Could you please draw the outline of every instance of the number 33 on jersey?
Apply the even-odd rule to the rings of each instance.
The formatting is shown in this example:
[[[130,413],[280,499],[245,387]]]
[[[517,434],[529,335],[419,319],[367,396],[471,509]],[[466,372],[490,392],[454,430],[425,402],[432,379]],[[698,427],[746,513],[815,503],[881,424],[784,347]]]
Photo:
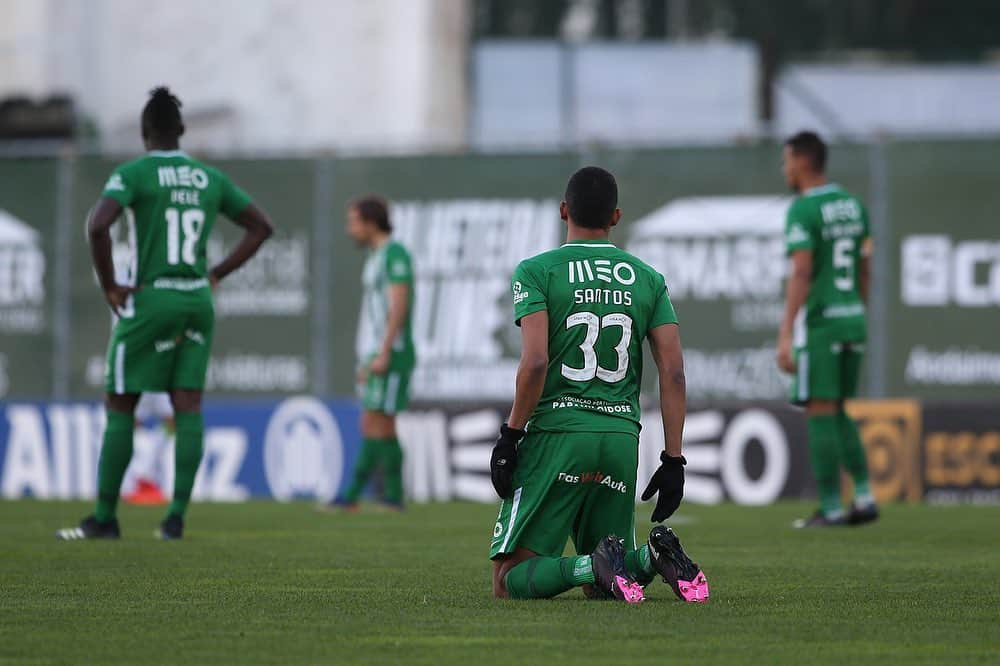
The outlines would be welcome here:
[[[514,273],[512,286],[515,323],[532,313],[547,309],[549,321],[549,364],[541,400],[530,420],[532,429],[556,431],[618,432],[639,433],[639,395],[642,373],[642,343],[650,329],[678,321],[668,295],[663,276],[637,258],[619,249],[606,240],[575,241],[521,262]]]

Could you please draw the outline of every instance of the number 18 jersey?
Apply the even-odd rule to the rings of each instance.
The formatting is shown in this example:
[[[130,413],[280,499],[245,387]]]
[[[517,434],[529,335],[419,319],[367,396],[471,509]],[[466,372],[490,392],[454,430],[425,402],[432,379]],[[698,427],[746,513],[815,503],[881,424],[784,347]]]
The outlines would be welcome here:
[[[113,199],[133,213],[127,218],[134,247],[131,277],[134,284],[171,288],[189,289],[207,284],[207,241],[219,211],[231,219],[237,217],[250,202],[250,198],[218,170],[193,159],[181,150],[152,151],[113,170],[101,196]]]
[[[520,262],[512,278],[512,291],[516,323],[529,314],[543,310],[548,312],[548,346],[549,362],[542,397],[530,420],[530,428],[544,431],[622,432],[638,434],[640,417],[639,397],[643,366],[642,343],[650,330],[661,325],[678,323],[667,292],[663,276],[637,258],[605,240],[594,241],[575,241]]]

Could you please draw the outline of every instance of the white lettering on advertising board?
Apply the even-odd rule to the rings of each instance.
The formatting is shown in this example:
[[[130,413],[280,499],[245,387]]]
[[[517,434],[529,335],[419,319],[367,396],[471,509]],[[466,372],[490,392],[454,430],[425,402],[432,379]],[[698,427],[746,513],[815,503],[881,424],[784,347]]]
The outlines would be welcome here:
[[[411,385],[415,399],[469,399],[469,387],[474,385],[476,399],[506,399],[511,397],[518,353],[509,351],[519,341],[504,339],[514,334],[508,296],[512,274],[519,261],[559,245],[561,226],[557,200],[515,199],[452,199],[444,200],[394,202],[392,209],[395,237],[412,252],[415,274],[414,338],[420,360]]]
[[[37,333],[45,329],[45,290],[44,286],[45,260],[39,233],[27,223],[0,208],[0,333]]]

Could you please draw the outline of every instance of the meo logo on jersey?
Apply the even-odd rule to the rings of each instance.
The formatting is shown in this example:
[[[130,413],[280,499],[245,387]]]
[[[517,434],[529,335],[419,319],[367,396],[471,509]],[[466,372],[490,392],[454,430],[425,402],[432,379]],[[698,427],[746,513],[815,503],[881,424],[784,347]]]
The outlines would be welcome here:
[[[176,167],[171,166],[159,167],[157,170],[158,182],[161,187],[194,187],[199,190],[203,190],[208,186],[209,182],[208,176],[201,168],[184,165]]]
[[[611,261],[607,259],[598,259],[596,260],[578,260],[569,262],[569,283],[598,281],[599,280],[609,283],[616,281],[624,286],[632,285],[636,279],[634,268],[626,262],[620,262],[611,267]]]

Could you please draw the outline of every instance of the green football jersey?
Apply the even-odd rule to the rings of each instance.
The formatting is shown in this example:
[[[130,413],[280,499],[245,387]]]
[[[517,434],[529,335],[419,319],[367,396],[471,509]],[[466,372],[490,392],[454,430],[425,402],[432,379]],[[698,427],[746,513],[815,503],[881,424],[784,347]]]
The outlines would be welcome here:
[[[850,341],[862,341],[866,339],[866,308],[860,292],[859,280],[860,262],[863,250],[870,233],[867,212],[859,199],[834,183],[806,190],[789,208],[786,226],[786,246],[789,254],[801,250],[810,250],[813,254],[813,269],[812,282],[804,310],[799,313],[796,330],[796,345],[802,346],[809,331],[821,331],[833,340]]]
[[[522,317],[541,310],[547,310],[549,325],[548,344],[549,362],[543,393],[530,421],[530,428],[548,431],[621,432],[638,434],[640,426],[639,398],[643,366],[642,343],[650,330],[661,325],[678,323],[663,276],[637,258],[605,240],[595,241],[576,241],[520,262],[513,276],[512,285],[515,321],[519,325]]]
[[[206,285],[208,276],[206,248],[218,212],[235,219],[250,202],[250,197],[218,170],[193,159],[181,150],[168,151],[152,151],[115,169],[106,184],[102,196],[114,199],[133,214],[126,218],[130,225],[130,238],[134,245],[131,278],[134,284],[167,288],[190,289]]]
[[[363,273],[363,291],[357,338],[357,350],[359,362],[364,363],[380,351],[388,322],[389,300],[389,285],[394,284],[407,284],[410,288],[410,299],[408,311],[401,330],[394,341],[393,348],[394,355],[404,355],[412,359],[414,354],[411,320],[414,307],[413,268],[410,254],[402,244],[391,239],[379,248],[370,252],[365,263]]]

